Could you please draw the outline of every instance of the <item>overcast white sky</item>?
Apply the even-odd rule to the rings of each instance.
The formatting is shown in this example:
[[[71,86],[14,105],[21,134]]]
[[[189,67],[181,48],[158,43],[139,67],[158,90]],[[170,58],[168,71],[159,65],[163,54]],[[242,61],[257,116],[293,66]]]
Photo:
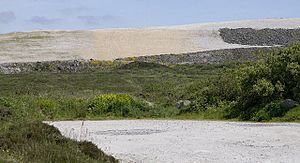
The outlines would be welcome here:
[[[4,33],[16,31],[27,31],[43,29],[88,29],[105,28],[128,27],[142,27],[149,26],[172,25],[222,21],[249,19],[280,18],[295,18],[300,17],[300,0],[0,0],[0,33]]]

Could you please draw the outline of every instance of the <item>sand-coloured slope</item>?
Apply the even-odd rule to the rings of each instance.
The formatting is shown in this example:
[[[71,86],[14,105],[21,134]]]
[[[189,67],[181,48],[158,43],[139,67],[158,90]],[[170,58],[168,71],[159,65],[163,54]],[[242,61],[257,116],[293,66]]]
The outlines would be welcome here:
[[[8,34],[0,35],[0,63],[15,62],[21,62],[42,61],[61,60],[65,60],[82,59],[83,54],[89,54],[93,53],[91,48],[93,45],[90,35],[91,36],[90,32],[78,31],[34,31],[36,32],[20,33],[12,33]]]
[[[247,45],[231,44],[225,42],[220,36],[218,30],[221,28],[253,28],[257,29],[270,28],[287,28],[291,29],[300,27],[300,19],[269,19],[267,20],[258,20],[200,24],[165,27],[157,27],[133,29],[105,29],[89,31],[38,31],[26,33],[13,33],[0,35],[0,63],[15,62],[45,61],[58,60],[87,59],[112,60],[117,58],[149,55],[168,54],[173,53],[173,54],[194,52],[212,50],[251,47]]]

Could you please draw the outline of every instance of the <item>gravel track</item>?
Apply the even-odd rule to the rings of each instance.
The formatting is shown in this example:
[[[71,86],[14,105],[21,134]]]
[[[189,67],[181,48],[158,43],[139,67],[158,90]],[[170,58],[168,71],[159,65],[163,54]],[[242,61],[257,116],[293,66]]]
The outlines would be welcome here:
[[[46,122],[57,127],[65,136],[79,140],[90,140],[107,153],[112,155],[124,162],[206,162],[238,162],[260,162],[264,163],[269,162],[275,163],[278,162],[296,163],[300,162],[300,124],[292,123],[252,123],[230,122],[196,121],[175,121],[153,120],[125,120],[123,121],[76,121],[54,122]]]

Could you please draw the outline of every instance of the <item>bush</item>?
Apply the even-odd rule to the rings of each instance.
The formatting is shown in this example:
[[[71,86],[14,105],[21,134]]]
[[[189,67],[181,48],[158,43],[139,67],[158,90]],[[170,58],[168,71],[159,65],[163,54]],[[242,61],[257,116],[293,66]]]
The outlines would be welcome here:
[[[136,100],[132,97],[130,95],[124,94],[105,94],[107,95],[102,95],[98,96],[91,100],[89,107],[90,113],[95,116],[100,115],[111,115],[127,117],[128,116],[132,113],[138,111],[145,111],[145,105],[143,102]]]
[[[243,120],[248,120],[252,119],[259,120],[265,120],[272,119],[272,117],[279,117],[284,115],[287,111],[280,107],[278,101],[285,99],[299,99],[300,87],[300,45],[291,45],[290,47],[277,51],[273,52],[268,55],[265,55],[264,59],[252,64],[244,65],[236,72],[237,76],[238,86],[241,91],[241,95],[238,99],[238,102],[235,108],[240,113],[235,116],[239,117]]]
[[[224,105],[236,100],[240,93],[239,89],[236,82],[235,77],[233,74],[232,70],[227,70],[229,71],[224,71],[224,74],[214,79],[208,80],[203,82],[199,82],[188,86],[186,92],[183,93],[187,95],[186,99],[192,100],[191,104],[187,107],[181,109],[180,112],[181,114],[190,113],[197,113],[204,112],[209,108],[213,107],[215,108],[219,108],[221,111],[224,107]]]
[[[284,121],[295,121],[300,122],[300,107],[298,107],[293,109],[292,109],[285,114],[284,117],[280,118]]]
[[[281,117],[285,115],[288,110],[283,108],[281,105],[281,101],[274,101],[270,103],[265,106],[264,109],[269,113],[270,117]]]
[[[231,104],[227,102],[220,102],[216,105],[213,105],[208,107],[206,111],[204,113],[204,118],[207,119],[215,119],[220,120],[225,118],[226,113],[225,111],[229,108],[227,107],[231,107]]]
[[[88,112],[88,100],[77,98],[70,98],[72,99],[66,98],[62,98],[58,100],[59,107],[59,109],[58,107],[60,113],[60,117],[69,118],[84,118],[87,116]]]
[[[261,110],[260,110],[253,116],[252,120],[260,122],[263,121],[267,121],[271,120],[271,118],[270,114],[269,114],[263,109]]]
[[[300,44],[296,44],[283,49],[262,55],[262,59],[253,63],[245,63],[238,69],[233,71],[229,70],[219,77],[215,79],[200,83],[195,84],[188,87],[185,93],[189,95],[187,99],[192,100],[191,107],[183,108],[180,113],[202,113],[207,111],[210,107],[222,109],[222,103],[227,103],[229,107],[225,107],[224,118],[239,118],[243,120],[248,120],[263,121],[270,120],[274,117],[281,117],[285,115],[288,110],[286,110],[280,106],[280,102],[284,99],[291,99],[300,100]]]
[[[191,98],[191,103],[189,106],[181,108],[180,110],[180,114],[191,113],[198,113],[206,111],[207,107],[216,102],[214,96],[211,95],[211,88],[210,86],[206,86],[202,84],[201,85],[203,86],[197,86],[202,89],[198,89],[192,90],[194,91],[189,93],[192,94],[193,94]],[[195,86],[191,86],[193,87],[188,89],[191,90]]]

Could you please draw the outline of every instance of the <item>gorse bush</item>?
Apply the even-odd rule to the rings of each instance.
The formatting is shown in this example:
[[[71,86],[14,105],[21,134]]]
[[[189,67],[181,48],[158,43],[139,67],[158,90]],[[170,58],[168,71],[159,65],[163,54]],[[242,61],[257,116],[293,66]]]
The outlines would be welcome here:
[[[287,121],[296,121],[300,122],[300,107],[298,107],[293,109],[292,109],[284,115],[284,117],[280,120]]]
[[[136,111],[143,111],[145,108],[145,103],[142,102],[135,99],[129,95],[125,94],[107,94],[105,95],[101,95],[96,97],[92,99],[89,105],[89,109],[91,114],[94,115],[111,115],[127,117],[127,116]]]
[[[65,112],[66,116],[68,116],[72,115],[72,117],[77,118],[85,118],[88,114],[88,100],[79,98],[73,98],[71,99],[63,99],[59,100],[59,104],[60,106],[59,110],[63,112]]]
[[[300,45],[296,44],[278,51],[273,52],[266,56],[264,60],[261,60],[251,65],[246,65],[240,68],[237,72],[238,82],[238,86],[241,90],[241,94],[238,101],[237,107],[240,112],[240,118],[248,120],[259,112],[262,115],[263,110],[271,117],[283,116],[288,110],[284,110],[278,106],[278,101],[274,110],[274,101],[286,99],[290,99],[299,100],[298,95],[300,91]],[[264,109],[272,107],[273,109],[264,110]]]
[[[238,90],[237,83],[235,77],[232,73],[232,70],[227,70],[224,75],[217,77],[216,79],[204,81],[204,82],[195,83],[187,87],[187,89],[183,96],[187,99],[192,100],[191,105],[185,108],[181,109],[181,113],[195,113],[204,112],[213,107],[214,108],[218,107],[222,108],[226,108],[225,105],[228,104],[228,107],[231,102],[236,100],[240,93],[239,88]]]
[[[300,102],[300,44],[295,44],[283,49],[272,52],[268,54],[263,54],[262,59],[255,62],[242,64],[238,69],[225,71],[224,74],[212,80],[208,80],[207,82],[197,83],[187,88],[188,99],[192,101],[191,105],[183,110],[182,113],[192,113],[207,112],[208,108],[215,107],[220,108],[220,112],[225,110],[224,115],[225,118],[239,118],[243,120],[265,121],[270,120],[275,117],[283,117],[289,110],[283,108],[280,104],[285,99],[291,99]],[[228,107],[224,107],[224,103],[228,105]]]

